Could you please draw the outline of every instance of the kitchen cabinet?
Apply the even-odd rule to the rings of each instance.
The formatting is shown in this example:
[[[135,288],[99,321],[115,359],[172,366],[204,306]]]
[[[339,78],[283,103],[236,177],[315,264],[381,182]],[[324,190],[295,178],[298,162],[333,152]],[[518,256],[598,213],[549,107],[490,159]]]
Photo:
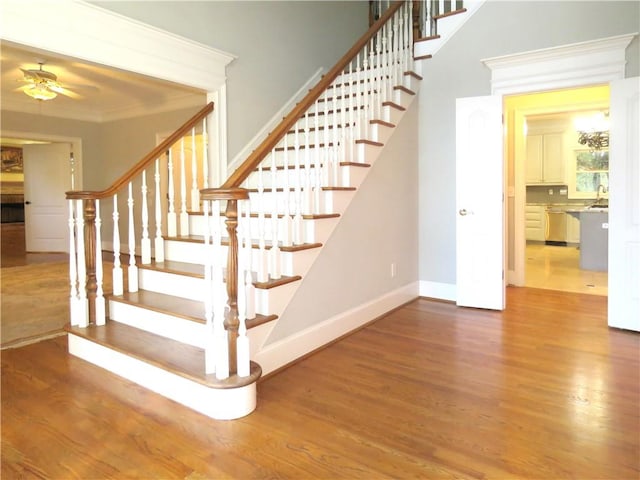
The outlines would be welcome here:
[[[546,222],[546,207],[542,205],[525,205],[525,240],[545,242]]]
[[[564,184],[566,179],[565,170],[565,161],[563,153],[563,133],[550,133],[546,134],[527,135],[527,153],[525,165],[525,180],[527,184]]]

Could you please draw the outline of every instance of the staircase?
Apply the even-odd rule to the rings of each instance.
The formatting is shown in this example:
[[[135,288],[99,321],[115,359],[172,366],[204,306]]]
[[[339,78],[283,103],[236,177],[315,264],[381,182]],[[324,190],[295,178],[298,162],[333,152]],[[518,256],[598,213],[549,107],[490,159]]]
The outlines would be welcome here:
[[[418,29],[412,2],[397,2],[388,8],[364,35],[218,189],[208,187],[207,120],[214,106],[205,107],[104,192],[68,192],[71,239],[69,352],[215,419],[231,419],[245,416],[256,408],[256,383],[263,371],[255,361],[262,346],[349,205],[419,89],[422,60],[414,59],[414,36]],[[102,252],[102,217],[112,219],[113,272],[106,276],[100,258],[110,259],[111,253]],[[120,211],[127,213],[127,254],[120,236]],[[457,17],[452,12],[440,18]]]

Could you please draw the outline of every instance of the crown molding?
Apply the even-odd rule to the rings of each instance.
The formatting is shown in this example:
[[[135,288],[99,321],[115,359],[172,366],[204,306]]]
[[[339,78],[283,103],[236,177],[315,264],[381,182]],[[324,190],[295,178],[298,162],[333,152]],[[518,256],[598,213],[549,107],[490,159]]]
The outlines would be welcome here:
[[[625,50],[638,33],[628,34],[516,54],[490,58],[481,60],[491,71],[492,94],[512,94],[532,91],[530,85],[535,85],[537,91],[606,83],[612,80],[624,78],[626,61]]]
[[[1,0],[0,5],[0,36],[3,40],[153,77],[208,91],[215,91],[226,82],[226,66],[235,59],[233,55],[167,32],[88,3],[77,0],[63,0],[51,1],[35,0],[28,3],[27,9],[24,0]]]

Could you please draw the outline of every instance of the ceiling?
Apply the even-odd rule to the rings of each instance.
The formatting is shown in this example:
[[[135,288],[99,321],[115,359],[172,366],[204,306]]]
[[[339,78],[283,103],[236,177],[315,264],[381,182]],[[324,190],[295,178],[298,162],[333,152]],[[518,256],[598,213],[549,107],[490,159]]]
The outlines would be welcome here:
[[[1,105],[2,110],[96,122],[103,122],[201,105],[207,100],[205,92],[189,87],[67,57],[6,42],[2,42],[0,69]],[[79,95],[79,98],[75,99],[59,94],[55,99],[44,101],[34,100],[19,89],[26,84],[21,81],[24,76],[20,69],[38,69],[40,62],[44,63],[43,69],[56,75],[62,86]]]

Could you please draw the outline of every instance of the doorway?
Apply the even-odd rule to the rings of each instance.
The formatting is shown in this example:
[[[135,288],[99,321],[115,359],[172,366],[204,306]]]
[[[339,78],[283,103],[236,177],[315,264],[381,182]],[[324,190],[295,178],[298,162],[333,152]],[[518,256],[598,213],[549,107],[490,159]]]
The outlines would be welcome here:
[[[36,152],[36,158],[27,159],[18,179],[19,195],[22,203],[31,202],[24,206],[26,211],[22,221],[2,226],[2,267],[39,263],[52,259],[57,260],[68,252],[68,230],[66,218],[66,202],[63,194],[70,189],[82,189],[82,143],[80,139],[33,132],[3,131],[1,141],[3,145],[10,145],[30,157]],[[54,213],[63,219],[52,220]],[[53,163],[48,163],[50,158],[56,159]],[[35,210],[29,211],[32,206]]]
[[[504,96],[505,121],[507,125],[506,146],[509,184],[514,186],[511,196],[516,197],[510,204],[512,211],[509,215],[509,241],[514,246],[509,253],[509,283],[513,285],[603,295],[607,295],[608,273],[580,268],[579,215],[566,214],[567,210],[580,210],[595,202],[597,193],[589,194],[576,191],[576,170],[571,160],[582,146],[578,144],[574,123],[577,117],[594,111],[609,109],[609,88],[607,84],[586,87]],[[563,216],[565,237],[559,242],[547,241],[549,210]]]

